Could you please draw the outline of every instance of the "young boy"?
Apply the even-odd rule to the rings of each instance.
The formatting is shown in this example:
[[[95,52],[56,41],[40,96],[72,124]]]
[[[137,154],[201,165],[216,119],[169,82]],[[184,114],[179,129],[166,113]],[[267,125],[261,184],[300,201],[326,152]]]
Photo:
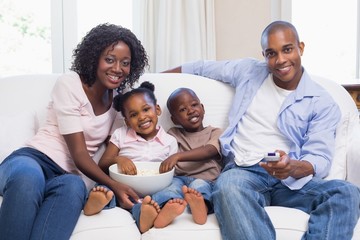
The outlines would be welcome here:
[[[156,212],[154,208],[151,215],[154,219],[153,226],[158,228],[162,228],[167,226],[189,206],[194,221],[198,224],[203,224],[206,222],[208,213],[213,213],[213,207],[211,197],[214,182],[220,173],[222,168],[219,140],[222,130],[211,126],[204,127],[203,122],[205,110],[198,97],[191,89],[185,88],[178,88],[168,97],[167,106],[170,112],[172,121],[182,127],[173,127],[167,132],[178,140],[179,151],[162,162],[160,169],[161,172],[165,172],[175,167],[175,176],[170,186],[152,196],[152,200],[159,204],[161,208],[160,212]],[[140,216],[140,226],[143,219],[152,212],[148,208],[146,212],[142,212]],[[148,228],[153,227],[148,221]]]

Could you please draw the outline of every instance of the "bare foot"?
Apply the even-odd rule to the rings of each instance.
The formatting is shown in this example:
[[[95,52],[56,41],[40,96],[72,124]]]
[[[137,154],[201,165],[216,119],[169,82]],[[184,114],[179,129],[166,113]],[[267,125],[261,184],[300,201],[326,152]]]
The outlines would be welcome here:
[[[140,218],[139,223],[139,228],[141,233],[143,233],[149,230],[154,224],[154,222],[160,211],[160,207],[156,201],[152,200],[150,196],[146,196],[142,201]]]
[[[184,185],[182,188],[183,194],[184,192],[184,197],[188,204],[189,204],[194,222],[198,224],[205,224],[207,220],[207,212],[208,210],[203,197],[202,194],[195,190]]]
[[[154,225],[157,228],[163,228],[170,224],[176,217],[183,213],[186,207],[187,203],[184,199],[172,199],[167,202],[164,207],[163,207],[155,220]]]
[[[89,197],[84,207],[84,214],[88,216],[93,215],[100,212],[111,200],[114,194],[112,191],[102,186],[98,186],[93,188],[89,195]]]

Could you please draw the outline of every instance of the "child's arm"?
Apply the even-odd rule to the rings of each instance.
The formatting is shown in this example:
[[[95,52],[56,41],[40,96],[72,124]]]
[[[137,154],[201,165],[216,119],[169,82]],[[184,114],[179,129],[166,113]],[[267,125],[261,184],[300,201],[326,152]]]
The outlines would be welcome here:
[[[106,148],[106,149],[98,163],[99,167],[106,173],[109,174],[109,168],[111,165],[116,163],[116,157],[117,157],[119,152],[119,148],[114,144],[111,142],[109,142]]]
[[[220,155],[216,147],[210,144],[207,144],[207,145],[190,150],[182,152],[179,152],[172,155],[161,163],[160,169],[160,173],[169,171],[175,166],[178,161],[200,161],[209,159],[214,158],[220,158]]]
[[[109,174],[109,167],[114,164],[118,165],[119,172],[130,175],[135,175],[137,174],[136,167],[130,159],[126,157],[118,155],[120,150],[116,145],[111,142],[110,141],[104,153],[99,161],[98,165],[105,173]]]

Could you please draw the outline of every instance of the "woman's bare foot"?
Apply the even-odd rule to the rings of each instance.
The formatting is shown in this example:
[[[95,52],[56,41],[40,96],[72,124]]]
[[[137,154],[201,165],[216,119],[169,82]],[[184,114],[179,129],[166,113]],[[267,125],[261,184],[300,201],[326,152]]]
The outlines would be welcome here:
[[[203,197],[202,194],[195,190],[184,185],[182,188],[183,194],[184,192],[184,197],[188,204],[189,204],[194,222],[198,224],[205,224],[207,220],[207,212],[208,210]]]
[[[154,224],[154,222],[160,211],[160,207],[156,201],[152,200],[150,196],[146,196],[143,200],[142,202],[141,209],[139,224],[139,228],[141,233],[143,233],[149,230]]]
[[[100,212],[111,200],[114,194],[113,191],[110,190],[105,187],[101,186],[98,186],[93,188],[89,195],[89,197],[84,207],[84,214],[88,216],[93,215]]]
[[[164,207],[163,207],[155,220],[154,225],[157,228],[163,228],[170,224],[176,217],[183,213],[186,207],[187,203],[184,199],[172,199],[167,202]]]

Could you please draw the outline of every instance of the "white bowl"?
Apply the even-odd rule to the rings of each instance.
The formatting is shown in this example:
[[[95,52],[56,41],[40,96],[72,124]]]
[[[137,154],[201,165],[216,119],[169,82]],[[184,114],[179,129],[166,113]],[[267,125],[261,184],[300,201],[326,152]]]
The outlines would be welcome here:
[[[158,174],[152,175],[128,175],[119,173],[118,169],[117,164],[114,164],[109,167],[109,173],[111,178],[117,181],[127,185],[133,188],[136,193],[141,197],[143,197],[147,195],[151,195],[161,190],[170,185],[174,175],[174,168],[168,172],[159,174],[158,171],[160,166],[161,162],[134,162],[138,173],[143,170],[148,171],[154,172],[155,170]]]

